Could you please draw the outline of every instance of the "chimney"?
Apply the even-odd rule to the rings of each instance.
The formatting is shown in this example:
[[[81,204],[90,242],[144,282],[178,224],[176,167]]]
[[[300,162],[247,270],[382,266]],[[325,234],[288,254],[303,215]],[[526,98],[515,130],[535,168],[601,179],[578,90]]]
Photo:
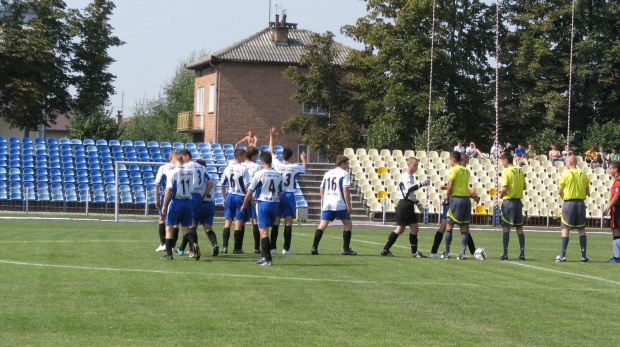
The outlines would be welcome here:
[[[122,112],[123,111],[119,110],[116,116],[116,124],[119,124],[119,126],[122,122],[122,117],[123,119]]]
[[[288,32],[289,28],[286,24],[286,14],[283,14],[282,22],[280,23],[279,19],[279,15],[276,14],[275,19],[275,24],[273,28],[273,39],[274,43],[278,46],[288,46]]]

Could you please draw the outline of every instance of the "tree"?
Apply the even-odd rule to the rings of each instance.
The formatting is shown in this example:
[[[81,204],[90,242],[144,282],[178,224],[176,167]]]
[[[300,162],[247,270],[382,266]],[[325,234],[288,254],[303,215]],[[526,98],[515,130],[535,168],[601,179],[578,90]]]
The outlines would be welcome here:
[[[342,153],[345,148],[355,146],[359,141],[359,126],[356,103],[350,90],[350,86],[345,80],[345,70],[334,63],[337,52],[334,47],[333,35],[330,31],[323,34],[313,34],[311,45],[306,46],[299,63],[303,67],[291,66],[284,71],[284,77],[299,85],[300,89],[291,96],[292,100],[302,104],[307,108],[314,108],[321,107],[325,110],[326,116],[303,114],[293,115],[281,125],[283,132],[296,132],[300,137],[303,143],[308,144],[312,150],[327,156],[331,161],[335,161],[337,155]]]
[[[192,52],[187,58],[183,59],[177,67],[172,78],[164,84],[162,92],[159,96],[153,99],[144,99],[138,102],[133,109],[133,117],[121,127],[123,137],[130,140],[191,142],[191,134],[177,132],[177,125],[178,113],[193,109],[194,95],[194,72],[184,68],[185,64],[194,61],[199,57],[206,55],[206,52]]]
[[[112,29],[107,23],[108,17],[114,7],[111,1],[96,0],[87,10],[85,15],[76,17],[79,12],[67,9],[63,0],[0,0],[0,5],[4,6],[8,14],[0,19],[0,28],[2,35],[0,43],[0,116],[13,127],[26,131],[35,130],[42,124],[54,124],[57,117],[68,114],[77,104],[80,111],[85,104],[93,105],[93,112],[99,106],[104,106],[113,90],[110,84],[113,77],[105,71],[111,62],[105,53],[108,47],[122,44],[118,39],[108,36]],[[68,90],[73,86],[78,89],[78,96],[74,100]]]
[[[120,134],[119,128],[111,114],[111,110],[105,110],[102,105],[95,111],[88,114],[84,114],[80,112],[76,112],[69,128],[70,135],[72,138],[83,139],[104,139],[109,140],[114,139],[118,139]]]

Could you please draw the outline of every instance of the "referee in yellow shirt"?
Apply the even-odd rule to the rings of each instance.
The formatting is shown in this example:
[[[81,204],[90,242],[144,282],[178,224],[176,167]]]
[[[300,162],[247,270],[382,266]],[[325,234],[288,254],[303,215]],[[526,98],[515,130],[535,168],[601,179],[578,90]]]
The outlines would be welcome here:
[[[501,224],[503,228],[503,253],[499,260],[509,260],[507,252],[509,243],[510,229],[514,227],[518,235],[520,250],[519,260],[525,260],[524,252],[525,240],[523,232],[523,207],[521,199],[523,198],[523,192],[526,186],[525,181],[525,176],[521,168],[513,165],[513,156],[509,153],[504,153],[500,158],[505,168],[502,174],[502,189],[499,196],[504,200],[501,207]]]
[[[582,256],[581,262],[588,262],[590,261],[586,254],[586,249],[587,243],[585,231],[586,217],[586,209],[584,201],[589,192],[589,181],[585,174],[576,167],[576,160],[575,156],[571,155],[566,158],[565,165],[567,169],[561,176],[559,182],[559,193],[564,201],[562,209],[562,219],[561,217],[562,229],[561,252],[556,258],[555,262],[566,262],[565,254],[569,239],[569,231],[574,228],[578,230]]]
[[[469,187],[469,183],[470,173],[467,168],[460,165],[461,153],[457,151],[453,151],[450,156],[450,162],[452,166],[449,172],[449,178],[447,188],[447,198],[449,201],[449,209],[447,213],[447,225],[444,236],[445,242],[445,248],[444,259],[450,259],[450,246],[452,239],[452,231],[455,223],[459,225],[461,233],[461,249],[457,260],[462,260],[466,259],[465,254],[469,237],[469,225],[471,222],[471,205]]]

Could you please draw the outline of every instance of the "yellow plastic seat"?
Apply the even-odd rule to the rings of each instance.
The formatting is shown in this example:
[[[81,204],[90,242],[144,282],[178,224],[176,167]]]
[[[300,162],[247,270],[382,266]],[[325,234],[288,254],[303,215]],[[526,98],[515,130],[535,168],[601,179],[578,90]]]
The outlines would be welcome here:
[[[486,210],[485,206],[481,205],[477,205],[475,208],[475,215],[488,215]]]
[[[382,175],[380,174],[387,173],[389,172],[388,168],[384,167],[379,167],[377,170],[377,174]]]
[[[389,193],[388,195],[387,191],[378,191],[377,194],[377,199],[380,200],[383,198],[389,198]]]

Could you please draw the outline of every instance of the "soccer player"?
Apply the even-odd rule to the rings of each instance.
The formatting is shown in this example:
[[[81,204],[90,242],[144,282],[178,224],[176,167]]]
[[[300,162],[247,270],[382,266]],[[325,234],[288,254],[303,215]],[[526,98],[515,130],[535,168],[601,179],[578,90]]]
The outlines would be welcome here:
[[[513,156],[508,153],[503,153],[500,158],[505,168],[502,174],[502,189],[499,197],[503,199],[501,210],[501,224],[503,228],[503,253],[499,260],[508,260],[508,247],[511,227],[515,228],[518,236],[520,249],[519,260],[525,260],[524,252],[525,240],[523,229],[523,207],[521,199],[523,198],[523,192],[526,186],[525,180],[525,176],[521,168],[513,165]]]
[[[253,146],[249,146],[246,150],[245,156],[245,160],[242,164],[247,170],[251,179],[257,171],[261,169],[261,165],[256,162],[259,152],[258,148]],[[260,253],[260,236],[259,229],[257,221],[256,209],[252,207],[244,211],[247,218],[251,219],[253,227],[254,245],[256,255]],[[242,228],[242,236],[245,232],[245,222]]]
[[[320,188],[320,194],[322,202],[322,210],[320,223],[315,233],[314,241],[311,250],[311,255],[318,255],[318,247],[324,231],[332,220],[336,219],[340,219],[344,227],[343,236],[343,244],[342,255],[358,255],[350,247],[350,243],[352,232],[351,212],[352,213],[350,190],[349,159],[343,155],[338,155],[336,162],[336,168],[329,170],[324,176]]]
[[[172,154],[176,152],[170,152],[170,162],[160,166],[156,174],[155,181],[155,192],[156,200],[155,205],[158,211],[159,218],[158,222],[160,241],[160,246],[156,250],[156,252],[163,252],[166,250],[165,241],[166,234],[165,215],[163,215],[161,209],[163,205],[164,198],[164,194],[166,187],[167,176],[172,169],[174,168],[174,164],[172,164]],[[176,236],[175,238],[173,247],[177,246],[176,245]],[[177,226],[175,236],[176,234],[178,238],[178,228]]]
[[[578,230],[582,256],[581,262],[588,262],[590,261],[586,254],[587,241],[585,232],[586,216],[586,207],[584,201],[589,192],[589,181],[585,174],[576,166],[576,159],[574,155],[569,155],[566,159],[565,165],[568,170],[564,171],[561,176],[558,184],[559,190],[559,194],[564,201],[562,208],[562,213],[561,222],[562,226],[561,253],[556,258],[555,262],[566,262],[565,254],[569,239],[569,233],[572,228],[576,228]]]
[[[269,228],[274,224],[275,220],[278,216],[279,204],[279,198],[282,192],[282,175],[272,168],[272,157],[270,152],[263,152],[260,156],[261,166],[263,169],[256,172],[249,186],[242,205],[241,211],[245,210],[254,192],[254,199],[257,203],[257,215],[258,223],[261,239],[261,257],[256,263],[263,266],[272,266],[271,247],[269,237]]]
[[[460,165],[461,153],[453,151],[450,156],[450,162],[452,166],[449,173],[449,179],[447,187],[447,198],[449,201],[449,209],[447,213],[447,225],[444,236],[445,240],[445,248],[444,259],[450,259],[450,247],[452,239],[452,232],[455,224],[459,225],[461,233],[461,249],[459,254],[456,259],[461,260],[466,259],[465,254],[469,236],[469,225],[471,221],[471,205],[469,188],[468,188],[470,173],[467,168]]]
[[[447,255],[444,251],[439,255],[438,250],[444,236],[445,231],[447,227],[447,214],[449,209],[450,201],[446,197],[441,203],[442,209],[442,213],[440,217],[440,226],[435,235],[433,244],[431,250],[430,258],[443,258]],[[468,247],[472,258],[474,258],[474,254],[476,249],[473,239],[472,235],[473,234],[469,233],[468,242]],[[469,188],[470,199],[471,197],[477,204],[480,200],[475,189]],[[461,157],[460,166],[466,167],[468,163],[469,158],[465,154],[461,153]],[[440,187],[441,190],[447,190],[447,185],[442,184]]]
[[[183,167],[183,161],[180,153],[173,153],[172,158],[175,167],[167,177],[166,189],[164,196],[164,202],[162,206],[162,214],[166,216],[166,237],[165,242],[167,255],[162,258],[164,260],[173,260],[172,252],[173,244],[173,231],[174,225],[180,224],[183,228],[183,233],[189,235],[191,244],[195,253],[197,246],[196,241],[189,232],[189,228],[193,223],[193,209],[191,193],[193,185],[193,173],[188,169]]]
[[[234,243],[233,254],[244,254],[242,247],[243,239],[242,228],[245,224],[246,216],[240,209],[243,203],[247,187],[251,180],[250,176],[246,167],[241,164],[245,158],[246,150],[242,148],[237,148],[234,152],[234,161],[227,166],[222,176],[221,191],[224,201],[225,223],[223,233],[223,245],[222,252],[227,254],[228,248],[228,243],[230,236],[230,229],[232,225],[232,221],[235,220]]]
[[[393,256],[390,250],[391,246],[395,243],[398,237],[405,231],[408,225],[410,229],[409,241],[411,248],[411,256],[414,258],[425,258],[417,249],[418,240],[417,236],[419,231],[418,224],[418,220],[414,205],[417,205],[421,213],[424,208],[415,196],[415,191],[425,186],[429,185],[430,181],[428,180],[414,184],[414,180],[413,173],[417,172],[418,164],[418,159],[410,156],[407,160],[407,170],[401,176],[399,184],[399,189],[401,196],[396,208],[396,229],[389,235],[386,243],[381,252],[381,256]]]
[[[285,219],[283,255],[293,255],[294,253],[290,250],[292,235],[292,228],[293,220],[296,215],[296,199],[295,201],[296,181],[298,176],[305,173],[307,168],[306,153],[302,152],[299,156],[303,164],[296,164],[293,155],[293,151],[289,148],[284,148],[282,153],[283,164],[275,157],[274,144],[274,138],[278,135],[274,126],[270,132],[269,150],[274,158],[273,163],[273,168],[282,175],[284,191],[279,204],[280,213],[273,226],[271,232],[271,240],[272,254],[276,253],[276,244],[281,217]]]
[[[191,160],[191,153],[186,148],[180,151],[183,161],[183,166],[192,172],[194,184],[192,190],[192,202],[194,210],[194,215],[196,215],[201,207],[202,201],[202,195],[206,188],[206,183],[204,180],[204,176],[206,173],[206,167],[197,164]],[[185,246],[189,243],[190,237],[184,233],[181,245],[178,249],[178,253],[181,257],[184,254]],[[193,239],[198,240],[197,233],[197,223],[194,221],[193,225],[189,229],[189,233],[194,234],[192,235]],[[194,257],[200,258],[200,254],[196,254],[192,250],[188,254],[188,258],[194,258]]]
[[[216,188],[214,182],[205,169],[202,181],[206,183],[205,188],[201,195],[201,202],[200,206],[197,210],[194,220],[197,225],[202,224],[205,232],[212,245],[212,256],[217,256],[219,253],[219,248],[216,235],[212,229],[213,222],[215,211],[215,202]],[[206,166],[205,160],[199,159],[195,163],[204,167]]]
[[[610,201],[605,210],[605,215],[609,215],[611,218],[611,223],[613,242],[612,241],[613,257],[605,262],[610,263],[620,263],[620,208],[617,208],[618,204],[620,201],[620,163],[616,161],[612,161],[609,165],[608,170],[610,174],[614,178],[614,182],[611,188],[610,195]]]

